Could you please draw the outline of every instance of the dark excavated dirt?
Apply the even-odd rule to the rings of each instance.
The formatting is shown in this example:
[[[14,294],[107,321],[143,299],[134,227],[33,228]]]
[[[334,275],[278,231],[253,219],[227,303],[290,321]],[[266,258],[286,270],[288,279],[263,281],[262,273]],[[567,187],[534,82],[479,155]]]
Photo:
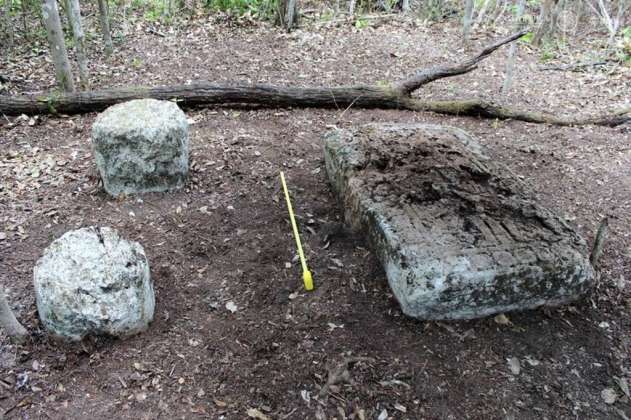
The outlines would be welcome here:
[[[245,419],[254,407],[273,419],[306,419],[324,411],[328,418],[374,419],[385,410],[392,419],[609,419],[631,415],[631,403],[619,384],[630,380],[631,304],[627,283],[631,276],[631,151],[628,128],[560,127],[392,111],[349,110],[190,110],[192,174],[187,187],[180,192],[112,200],[99,188],[88,136],[95,114],[65,118],[0,118],[0,278],[19,317],[33,333],[32,341],[16,347],[0,337],[0,405],[8,418],[99,419],[210,418]],[[528,179],[539,202],[567,216],[589,243],[604,214],[615,214],[600,268],[601,278],[585,300],[557,310],[528,312],[465,322],[420,322],[403,316],[386,283],[385,275],[363,241],[341,229],[341,212],[326,179],[321,140],[328,126],[349,127],[366,122],[444,123],[467,129],[488,147],[491,157],[506,164],[517,176]],[[266,82],[286,85],[370,83],[394,79],[416,67],[461,59],[459,22],[433,25],[414,20],[376,21],[367,28],[314,24],[288,35],[265,25],[233,27],[210,18],[187,22],[174,28],[158,27],[164,38],[133,20],[134,32],[120,32],[112,59],[104,59],[97,32],[89,38],[91,84],[96,87],[141,84],[165,84],[197,79]],[[33,293],[32,268],[44,248],[67,230],[95,224],[115,227],[125,237],[142,243],[148,255],[156,290],[156,318],[147,332],[124,341],[96,339],[75,346],[54,342],[40,330]],[[523,46],[519,51],[513,92],[500,100],[524,108],[577,112],[597,111],[625,100],[631,88],[627,70],[572,72],[540,71],[539,51]],[[469,75],[447,79],[425,88],[421,94],[434,98],[471,97],[497,98],[506,54],[501,50]],[[44,49],[30,44],[0,63],[4,75],[16,81],[4,86],[11,93],[45,91],[53,86],[51,67]],[[280,168],[286,172],[317,289],[305,294],[278,178]],[[331,368],[349,356],[371,357],[350,367],[349,380],[330,387],[328,399],[315,400]],[[503,34],[478,32],[473,49]],[[601,393],[610,388],[619,398],[607,405]],[[576,50],[587,40],[578,36],[571,45]],[[236,304],[236,313],[225,308],[228,302]]]
[[[422,319],[470,319],[517,309],[523,310],[572,302],[583,295],[592,285],[594,274],[588,260],[586,244],[563,219],[534,202],[525,192],[526,187],[503,165],[486,156],[478,142],[462,130],[444,126],[413,124],[373,124],[349,130],[338,130],[329,135],[325,143],[325,161],[330,180],[344,207],[345,220],[357,231],[365,235],[385,268],[392,289],[406,314]]]

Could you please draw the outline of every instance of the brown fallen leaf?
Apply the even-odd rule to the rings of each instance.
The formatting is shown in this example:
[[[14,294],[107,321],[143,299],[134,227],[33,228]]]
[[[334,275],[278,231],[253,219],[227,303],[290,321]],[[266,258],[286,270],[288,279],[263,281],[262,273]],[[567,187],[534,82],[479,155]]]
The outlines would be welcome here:
[[[216,399],[213,400],[213,401],[216,406],[222,408],[226,407],[227,405],[227,403],[223,401]]]

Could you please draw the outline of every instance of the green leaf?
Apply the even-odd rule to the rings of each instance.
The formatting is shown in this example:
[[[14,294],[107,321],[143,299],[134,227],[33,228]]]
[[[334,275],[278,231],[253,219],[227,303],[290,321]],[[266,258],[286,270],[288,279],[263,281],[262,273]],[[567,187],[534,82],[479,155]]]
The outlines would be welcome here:
[[[368,27],[368,20],[362,18],[358,18],[355,22],[355,27],[360,30],[365,28]]]
[[[534,32],[529,32],[523,36],[519,39],[520,42],[531,43],[534,37]]]

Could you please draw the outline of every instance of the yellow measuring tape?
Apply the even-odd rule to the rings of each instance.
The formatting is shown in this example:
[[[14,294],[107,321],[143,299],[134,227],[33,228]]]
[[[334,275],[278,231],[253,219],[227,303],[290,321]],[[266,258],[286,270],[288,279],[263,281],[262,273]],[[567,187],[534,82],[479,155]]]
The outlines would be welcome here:
[[[280,173],[281,181],[283,188],[289,213],[292,227],[298,251],[299,256],[303,271],[303,278],[305,289],[309,291],[313,289],[313,285],[312,274],[308,269],[302,246],[291,202],[288,190],[286,184],[284,174],[282,171]]]

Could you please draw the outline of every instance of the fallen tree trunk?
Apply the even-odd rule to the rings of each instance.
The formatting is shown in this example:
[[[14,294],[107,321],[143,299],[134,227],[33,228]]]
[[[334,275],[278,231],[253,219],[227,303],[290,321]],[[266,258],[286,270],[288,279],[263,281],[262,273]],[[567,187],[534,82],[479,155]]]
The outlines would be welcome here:
[[[351,104],[358,107],[373,108],[401,108],[404,99],[384,88],[377,87],[323,88],[287,88],[261,85],[247,85],[225,86],[203,82],[186,85],[178,85],[158,87],[139,87],[112,89],[97,91],[81,92],[71,95],[25,96],[18,97],[0,96],[0,112],[8,115],[57,113],[66,114],[74,114],[100,111],[112,105],[134,99],[149,98],[165,100],[176,100],[180,105],[189,107],[203,105],[247,105],[271,107],[345,107]]]
[[[427,101],[413,97],[412,93],[424,85],[439,79],[468,73],[476,68],[477,64],[501,46],[517,39],[526,34],[525,30],[493,43],[476,55],[456,65],[440,66],[422,70],[398,83],[387,86],[317,87],[306,88],[294,87],[279,87],[263,85],[221,85],[204,82],[182,85],[155,87],[132,87],[62,94],[11,96],[0,95],[0,113],[7,115],[34,114],[76,114],[100,111],[112,105],[134,99],[149,98],[165,100],[175,100],[182,108],[208,105],[278,107],[306,107],[346,109],[351,107],[362,108],[401,109],[416,111],[429,111],[443,114],[519,120],[528,122],[561,125],[583,125],[588,124],[615,126],[631,120],[631,106],[606,115],[591,117],[561,117],[546,113],[522,111],[480,100]]]
[[[631,121],[631,107],[623,108],[602,116],[580,117],[565,117],[539,112],[523,111],[480,100],[462,100],[426,101],[406,96],[402,96],[394,89],[370,86],[326,88],[287,88],[259,85],[225,86],[208,83],[197,83],[189,85],[182,85],[148,88],[123,88],[62,95],[13,97],[0,95],[0,112],[6,115],[35,114],[78,114],[103,110],[112,105],[134,99],[149,98],[168,100],[176,100],[182,107],[191,107],[203,105],[285,107],[347,108],[347,107],[393,109],[403,109],[415,111],[426,111],[449,115],[481,117],[495,119],[511,119],[535,123],[545,123],[564,126],[583,125],[593,124],[612,127]]]

